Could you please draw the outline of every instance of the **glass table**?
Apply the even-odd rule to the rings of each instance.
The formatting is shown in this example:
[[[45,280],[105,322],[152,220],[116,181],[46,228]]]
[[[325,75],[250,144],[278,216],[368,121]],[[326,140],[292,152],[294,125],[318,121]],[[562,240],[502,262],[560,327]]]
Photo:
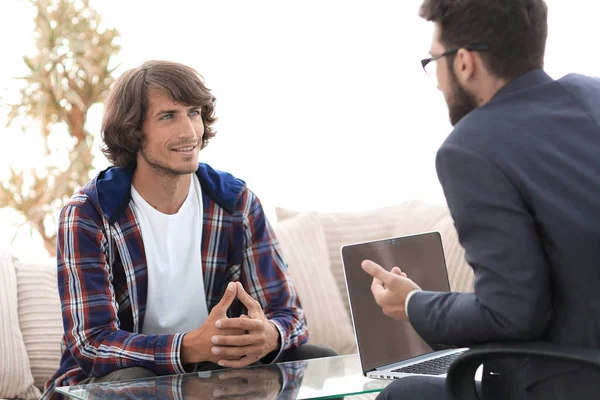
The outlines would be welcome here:
[[[115,398],[138,399],[206,399],[251,398],[264,400],[271,399],[319,399],[334,398],[382,391],[392,380],[374,380],[363,376],[358,354],[349,355],[268,365],[251,366],[243,369],[226,369],[198,372],[181,375],[173,375],[114,382],[108,382],[57,388],[57,391],[74,399],[111,399]]]

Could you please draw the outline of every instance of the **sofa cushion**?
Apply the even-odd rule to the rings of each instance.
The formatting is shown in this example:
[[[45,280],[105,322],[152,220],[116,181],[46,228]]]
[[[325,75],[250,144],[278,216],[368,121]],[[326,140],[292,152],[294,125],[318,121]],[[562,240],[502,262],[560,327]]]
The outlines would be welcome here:
[[[9,253],[0,251],[0,371],[0,398],[14,398],[33,399],[38,398],[42,395],[34,385],[34,380],[30,370],[30,365],[25,345],[19,325],[18,312],[17,282],[13,258]]]
[[[16,260],[15,265],[17,281],[19,308],[18,309],[20,327],[28,354],[35,385],[42,390],[45,383],[58,368],[61,355],[60,344],[63,332],[60,301],[57,286],[57,276],[56,259],[49,259],[41,262],[23,262]]]
[[[283,256],[288,266],[288,271],[297,290],[307,321],[309,333],[309,343],[316,344],[324,344],[330,346],[340,354],[347,354],[356,352],[356,348],[352,325],[348,314],[345,310],[343,301],[332,275],[324,232],[314,213],[304,213],[278,223],[273,227],[282,251]]]

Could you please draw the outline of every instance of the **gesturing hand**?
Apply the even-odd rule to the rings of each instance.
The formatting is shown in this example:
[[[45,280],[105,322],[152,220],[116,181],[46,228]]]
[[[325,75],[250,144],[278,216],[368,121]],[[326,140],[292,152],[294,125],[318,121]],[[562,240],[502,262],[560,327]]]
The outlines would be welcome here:
[[[405,307],[406,298],[412,290],[420,290],[420,287],[410,279],[398,267],[394,267],[390,273],[375,262],[369,260],[365,260],[360,264],[366,272],[373,277],[371,288],[372,293],[376,302],[382,309],[383,313],[397,320],[408,320]]]
[[[279,347],[279,332],[273,323],[269,322],[264,313],[260,304],[245,291],[241,283],[237,282],[237,297],[246,307],[248,311],[248,317],[223,319],[216,321],[216,326],[224,334],[218,333],[210,339],[214,345],[211,350],[214,355],[220,357],[218,364],[225,367],[236,368],[242,368],[259,360]],[[225,335],[224,333],[231,329],[245,330],[248,334],[233,336]]]

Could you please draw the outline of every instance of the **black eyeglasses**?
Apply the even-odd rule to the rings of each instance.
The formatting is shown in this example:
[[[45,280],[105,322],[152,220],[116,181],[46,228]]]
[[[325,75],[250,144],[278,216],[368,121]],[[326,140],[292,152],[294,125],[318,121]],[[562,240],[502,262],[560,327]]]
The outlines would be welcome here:
[[[455,49],[447,51],[443,53],[426,59],[422,59],[421,63],[424,70],[427,75],[434,76],[436,75],[436,70],[434,61],[447,56],[456,55],[461,48],[463,48],[469,51],[489,51],[489,46],[485,44],[476,44],[472,45],[468,45]]]

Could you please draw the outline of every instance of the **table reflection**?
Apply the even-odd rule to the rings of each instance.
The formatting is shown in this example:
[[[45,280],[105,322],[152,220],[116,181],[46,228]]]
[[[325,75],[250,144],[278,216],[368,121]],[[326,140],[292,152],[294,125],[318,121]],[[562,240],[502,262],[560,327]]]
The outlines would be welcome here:
[[[255,366],[242,369],[226,369],[211,371],[205,371],[189,374],[167,376],[117,382],[109,382],[89,385],[84,397],[88,399],[111,399],[115,398],[130,399],[226,399],[238,398],[267,400],[272,399],[292,399],[297,398],[298,390],[302,383],[307,361],[300,362]]]
[[[117,382],[108,382],[57,388],[58,391],[74,399],[186,399],[190,400],[201,399],[292,399],[339,398],[361,393],[379,392],[392,381],[368,379],[363,375],[358,354],[347,355],[268,365],[256,365],[240,369],[224,369],[195,372],[183,375],[161,376],[149,378]],[[204,365],[207,370],[212,365]]]

